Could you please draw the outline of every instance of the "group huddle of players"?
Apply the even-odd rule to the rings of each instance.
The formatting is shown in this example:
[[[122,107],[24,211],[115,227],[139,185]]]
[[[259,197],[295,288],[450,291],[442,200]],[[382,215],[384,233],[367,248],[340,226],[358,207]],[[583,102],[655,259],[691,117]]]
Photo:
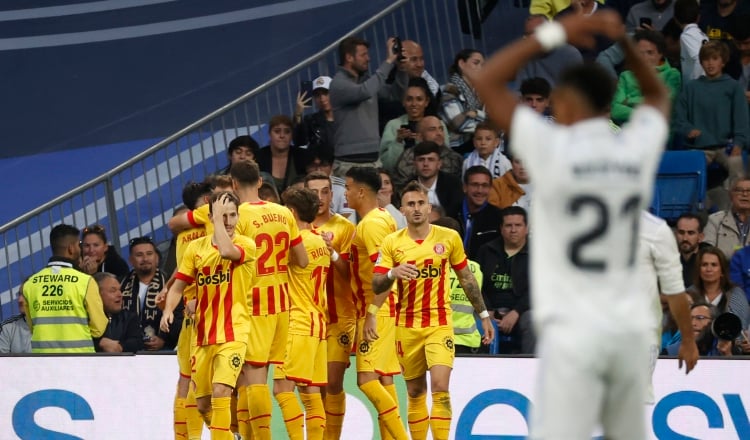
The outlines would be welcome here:
[[[175,401],[175,438],[200,439],[204,420],[214,439],[232,439],[235,431],[244,439],[271,439],[272,400],[268,382],[269,365],[273,365],[273,392],[291,439],[339,439],[345,411],[344,375],[354,346],[359,387],[377,409],[382,438],[409,439],[400,416],[393,376],[403,371],[406,382],[422,381],[429,366],[444,365],[448,375],[454,358],[447,279],[450,268],[469,273],[462,244],[454,231],[427,224],[428,235],[417,243],[396,231],[396,222],[387,211],[376,207],[380,176],[374,168],[354,167],[346,175],[346,199],[359,216],[357,226],[339,214],[331,213],[332,189],[329,176],[315,171],[306,177],[304,189],[288,188],[282,195],[283,205],[259,199],[261,180],[257,164],[251,161],[234,164],[231,169],[232,189],[192,184],[185,189],[186,206],[194,208],[169,224],[191,226],[177,235],[177,270],[169,284],[161,327],[167,330],[179,301],[186,301],[186,314],[177,350],[180,374]],[[413,438],[425,438],[430,428],[435,438],[448,438],[451,419],[446,377],[444,390],[433,388],[432,418],[427,409],[425,392],[410,398],[409,427]],[[427,222],[427,191],[420,187],[415,192],[414,217],[419,224]],[[398,261],[409,243],[427,250],[413,261]],[[380,251],[385,242],[392,251],[385,259]],[[441,350],[423,350],[428,343]],[[382,279],[374,291],[373,277]],[[411,332],[395,334],[404,327]]]

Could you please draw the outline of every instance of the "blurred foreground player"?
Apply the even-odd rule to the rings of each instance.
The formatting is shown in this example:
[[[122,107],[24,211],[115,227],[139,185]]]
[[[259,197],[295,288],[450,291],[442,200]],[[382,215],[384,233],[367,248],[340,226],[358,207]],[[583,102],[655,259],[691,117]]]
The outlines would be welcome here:
[[[572,15],[539,26],[533,35],[510,44],[492,57],[474,84],[495,124],[510,132],[512,150],[522,159],[535,183],[535,201],[529,214],[530,228],[535,236],[530,249],[532,297],[540,363],[536,403],[532,413],[530,438],[590,439],[595,426],[601,425],[608,439],[641,439],[645,437],[644,397],[648,346],[648,306],[643,296],[636,263],[640,213],[649,203],[660,156],[668,135],[669,93],[651,66],[647,65],[628,38],[618,13],[604,10],[590,16]],[[616,87],[607,73],[596,65],[574,66],[562,74],[552,94],[554,124],[517,102],[517,97],[505,87],[520,67],[538,55],[567,43],[592,46],[598,34],[620,41],[628,63],[643,92],[643,104],[635,109],[628,124],[618,133],[613,133],[608,124],[608,110]],[[693,369],[693,359],[688,359],[686,371]]]

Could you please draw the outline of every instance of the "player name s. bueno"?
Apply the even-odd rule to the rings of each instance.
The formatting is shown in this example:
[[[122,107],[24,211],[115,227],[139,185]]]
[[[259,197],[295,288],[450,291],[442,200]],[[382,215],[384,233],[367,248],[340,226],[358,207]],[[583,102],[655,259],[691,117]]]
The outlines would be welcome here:
[[[287,224],[287,218],[281,215],[274,213],[268,213],[261,216],[263,223],[269,223],[276,222],[284,224]],[[256,227],[260,227],[260,223],[256,220],[253,220],[253,225]]]

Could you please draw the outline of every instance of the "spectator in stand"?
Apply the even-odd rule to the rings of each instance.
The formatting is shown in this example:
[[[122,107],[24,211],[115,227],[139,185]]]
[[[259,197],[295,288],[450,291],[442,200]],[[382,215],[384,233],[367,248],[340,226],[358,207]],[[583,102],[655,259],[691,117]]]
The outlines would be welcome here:
[[[529,11],[531,15],[539,15],[547,19],[551,19],[564,9],[568,8],[571,4],[571,0],[531,0]],[[600,3],[604,3],[602,0]]]
[[[746,0],[717,0],[713,1],[700,1],[700,17],[698,22],[701,29],[703,30],[710,40],[721,40],[727,42],[731,41],[734,37],[731,33],[735,18],[750,13],[750,1]],[[748,23],[743,23],[747,27]]]
[[[746,177],[733,181],[730,188],[731,209],[714,213],[709,216],[704,231],[704,242],[710,245],[718,247],[729,259],[739,249],[750,244],[750,178]]]
[[[414,160],[416,175],[410,180],[416,180],[428,190],[428,198],[430,203],[434,206],[439,206],[443,208],[448,216],[455,216],[460,209],[462,196],[460,179],[455,175],[447,173],[441,170],[440,146],[434,142],[425,141],[418,144],[414,147]]]
[[[707,35],[698,27],[699,13],[699,6],[697,0],[676,0],[674,8],[674,21],[683,29],[680,38],[680,53],[682,80],[683,87],[687,85],[689,81],[700,78],[704,73],[699,57],[699,52],[702,46],[708,39]]]
[[[511,206],[520,206],[527,210],[530,209],[532,188],[528,174],[520,158],[511,155],[511,170],[500,177],[492,180],[492,185],[489,196],[489,203],[501,209]]]
[[[224,168],[217,172],[218,175],[228,175],[232,164],[240,161],[249,160],[255,160],[259,149],[258,143],[249,135],[242,135],[233,139],[228,145],[227,152],[229,164]]]
[[[521,100],[528,106],[540,114],[552,119],[550,112],[550,98],[551,88],[550,84],[546,79],[539,77],[533,77],[524,80],[521,84],[520,88]]]
[[[402,42],[405,57],[404,64],[407,72],[410,78],[421,78],[425,80],[434,98],[440,93],[440,87],[438,83],[425,69],[425,61],[422,48],[416,41],[410,40],[406,40]]]
[[[461,173],[463,159],[462,155],[456,152],[445,144],[446,136],[445,124],[435,116],[425,116],[420,122],[417,127],[417,143],[427,141],[436,143],[440,146],[441,170],[449,174],[458,175]],[[397,189],[403,188],[415,173],[414,158],[414,149],[410,148],[405,150],[398,160],[393,175],[393,183]]]
[[[680,254],[680,259],[682,266],[682,273],[683,279],[686,284],[691,284],[695,278],[695,271],[697,267],[696,260],[699,248],[710,246],[710,245],[703,243],[704,237],[703,231],[705,224],[704,220],[700,216],[690,213],[684,213],[678,218],[676,223],[675,234]]]
[[[293,117],[294,126],[293,133],[293,145],[300,147],[305,146],[309,149],[314,148],[319,149],[327,155],[333,156],[334,116],[330,101],[329,91],[331,78],[327,76],[319,76],[312,83],[312,97],[306,96],[306,92],[298,92],[295,110]],[[314,101],[317,112],[303,117],[304,109],[309,106],[310,99]]]
[[[81,237],[82,258],[80,269],[87,274],[92,275],[97,272],[101,272],[106,271],[115,275],[121,281],[128,274],[129,270],[128,264],[124,260],[113,247],[108,244],[105,229],[102,225],[96,224],[87,227],[83,229]]]
[[[674,126],[675,132],[685,136],[689,145],[705,149],[706,157],[709,164],[715,161],[727,170],[730,178],[737,178],[744,175],[744,166],[742,158],[742,150],[748,147],[748,132],[750,128],[747,100],[744,92],[736,81],[722,71],[730,55],[727,46],[718,41],[709,41],[700,48],[700,60],[706,75],[686,84],[676,104],[674,114]]]
[[[541,77],[548,81],[551,87],[555,85],[561,72],[570,66],[582,63],[583,58],[579,50],[568,44],[559,47],[546,52],[537,56],[521,68],[516,76],[515,83],[519,85],[529,78]],[[534,34],[535,29],[549,20],[545,15],[531,15],[526,20],[524,26],[524,36],[528,37]]]
[[[674,4],[673,0],[646,0],[632,6],[629,11],[626,20],[626,29],[628,33],[633,33],[639,30],[645,30],[660,31],[671,20],[674,14]]]
[[[498,133],[500,131],[490,123],[486,121],[477,125],[473,139],[474,149],[463,161],[462,175],[465,176],[467,170],[472,167],[478,165],[482,166],[489,170],[493,178],[500,177],[511,169],[511,164],[508,158],[503,154],[504,148],[502,140]]]
[[[494,310],[493,318],[496,322],[500,333],[515,336],[520,339],[520,353],[533,355],[536,341],[531,322],[529,284],[528,227],[526,210],[520,207],[508,207],[501,212],[500,236],[480,247],[476,258],[481,267],[484,280],[482,290],[488,310]]]
[[[680,72],[676,69],[671,67],[664,58],[665,44],[663,36],[657,31],[649,30],[638,30],[633,37],[637,48],[645,60],[656,69],[658,75],[667,86],[673,100],[681,90],[681,79]],[[643,95],[632,71],[626,70],[620,75],[611,110],[611,117],[614,122],[620,125],[628,121],[635,107],[641,104],[643,100]]]
[[[451,313],[454,335],[454,348],[456,354],[475,354],[480,352],[481,342],[481,335],[476,324],[477,315],[469,299],[463,289],[454,270],[451,267],[449,276],[451,289],[450,293]],[[457,220],[449,217],[441,217],[430,222],[434,225],[453,229],[461,235],[461,227]],[[479,264],[467,256],[469,269],[476,279],[478,286],[483,286],[483,276]]]
[[[381,140],[379,157],[382,163],[382,167],[392,171],[396,166],[399,159],[405,150],[413,147],[416,143],[418,132],[417,128],[420,122],[426,115],[426,110],[434,98],[425,80],[421,78],[411,78],[409,82],[402,103],[406,113],[397,118],[390,120],[385,126]],[[447,139],[448,133],[447,129],[443,123],[444,134]]]
[[[687,290],[695,303],[704,301],[717,307],[720,313],[731,312],[740,318],[743,329],[747,328],[750,317],[750,307],[744,291],[732,283],[730,278],[729,265],[726,257],[722,251],[714,246],[700,250],[697,256],[699,272],[693,284]]]
[[[665,49],[664,56],[671,66],[675,67],[679,71],[681,68],[681,60],[680,56],[681,50],[680,38],[683,30],[673,17],[661,30],[661,34],[664,36],[665,42]],[[681,78],[683,78],[681,71]]]
[[[106,272],[98,272],[93,277],[98,285],[103,304],[104,312],[108,319],[107,327],[101,336],[93,339],[95,350],[99,352],[135,352],[143,349],[143,331],[138,320],[138,316],[123,308],[123,297],[120,287],[120,283],[114,275]]]
[[[482,53],[473,49],[463,49],[455,57],[453,63],[449,69],[449,81],[443,88],[443,92],[441,96],[439,114],[448,127],[450,135],[449,146],[461,154],[470,152],[473,148],[471,138],[478,123],[483,122],[486,118],[483,104],[474,90],[470,78],[483,67],[484,57]]]
[[[287,115],[276,115],[271,118],[268,125],[270,140],[270,145],[262,148],[258,151],[256,161],[261,171],[270,174],[275,188],[281,192],[299,177],[305,175],[305,166],[304,149],[292,145],[292,121]]]
[[[26,320],[27,303],[23,293],[23,286],[22,284],[17,295],[19,314],[13,316],[0,323],[0,353],[31,353],[31,331]]]
[[[396,73],[394,83],[390,85],[386,84],[386,80],[401,54],[395,54],[393,50],[395,40],[391,37],[387,43],[387,57],[372,76],[368,73],[369,59],[369,43],[357,37],[347,37],[338,45],[340,67],[332,80],[330,88],[330,96],[334,114],[334,162],[333,173],[342,179],[351,166],[364,166],[381,167],[378,157],[380,138],[378,132],[378,98],[397,100],[402,98],[408,79],[408,73],[400,70]]]
[[[469,168],[463,176],[463,191],[465,195],[462,201],[461,210],[456,217],[461,227],[459,231],[462,237],[465,250],[470,259],[476,260],[480,246],[497,237],[499,233],[497,221],[502,211],[498,208],[488,203],[488,197],[491,186],[492,177],[490,172],[485,166],[477,165]]]
[[[750,23],[750,14],[745,14],[735,19],[735,25],[732,32],[734,39],[734,43],[737,49],[739,57],[741,72],[738,81],[741,87],[745,92],[745,96],[749,106],[750,104],[750,26],[747,25]]]
[[[156,298],[166,286],[166,278],[158,267],[159,257],[153,242],[150,237],[138,237],[130,240],[130,261],[134,268],[121,283],[121,290],[123,297],[123,309],[136,315],[139,319],[144,335],[144,346],[146,350],[174,349],[176,345],[182,325],[184,305],[181,301],[175,313],[175,317],[169,332],[162,331],[159,327],[162,316],[162,311],[157,305]]]
[[[745,246],[735,252],[730,261],[730,279],[732,283],[742,288],[745,293],[746,298],[750,301],[750,246]]]
[[[391,174],[386,170],[382,168],[378,170],[381,180],[381,187],[377,194],[378,205],[379,207],[387,210],[392,216],[396,222],[398,230],[406,226],[406,219],[399,209],[397,207],[400,203],[398,194],[394,191]]]

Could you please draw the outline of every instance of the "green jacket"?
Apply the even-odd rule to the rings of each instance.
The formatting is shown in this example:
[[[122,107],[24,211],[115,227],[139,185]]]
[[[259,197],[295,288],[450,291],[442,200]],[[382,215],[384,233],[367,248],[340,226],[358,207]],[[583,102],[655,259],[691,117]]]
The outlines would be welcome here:
[[[628,121],[632,112],[636,106],[642,103],[644,97],[632,71],[627,70],[620,75],[615,94],[613,100],[611,112],[611,117],[616,123],[621,124]],[[681,73],[676,69],[671,67],[665,59],[664,63],[656,68],[658,75],[666,85],[669,90],[671,98],[673,101],[681,87]]]

